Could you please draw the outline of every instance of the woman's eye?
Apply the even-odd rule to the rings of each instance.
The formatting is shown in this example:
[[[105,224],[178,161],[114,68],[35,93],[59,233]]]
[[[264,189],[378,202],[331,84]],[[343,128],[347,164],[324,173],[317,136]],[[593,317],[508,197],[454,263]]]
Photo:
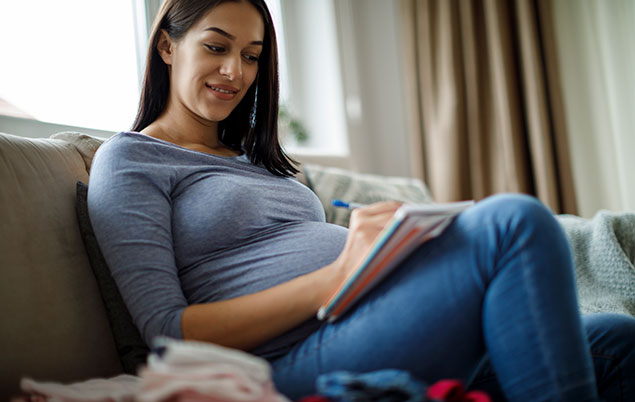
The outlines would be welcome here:
[[[209,50],[215,53],[221,53],[226,49],[222,48],[224,47],[218,46],[206,44],[205,43],[205,47]]]
[[[259,59],[258,56],[256,56],[247,54],[243,57],[248,61],[254,63],[258,62]]]

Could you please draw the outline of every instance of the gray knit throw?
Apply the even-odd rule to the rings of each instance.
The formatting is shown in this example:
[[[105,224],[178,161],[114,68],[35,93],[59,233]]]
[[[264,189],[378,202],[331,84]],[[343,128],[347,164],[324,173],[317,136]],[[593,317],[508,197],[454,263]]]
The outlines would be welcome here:
[[[584,313],[605,312],[621,313],[635,316],[635,213],[618,213],[606,211],[599,211],[593,218],[587,219],[571,215],[558,215],[557,218],[564,229],[571,243],[576,267],[576,276],[580,311]]]

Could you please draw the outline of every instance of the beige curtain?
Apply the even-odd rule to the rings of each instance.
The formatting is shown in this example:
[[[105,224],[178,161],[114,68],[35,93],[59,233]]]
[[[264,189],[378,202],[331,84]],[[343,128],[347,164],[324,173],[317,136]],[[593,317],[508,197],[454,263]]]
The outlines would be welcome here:
[[[415,81],[412,97],[417,106],[424,177],[437,200],[444,201],[467,199],[480,199],[498,192],[519,192],[535,195],[556,213],[577,213],[568,154],[549,0],[403,0],[404,39],[406,59]]]

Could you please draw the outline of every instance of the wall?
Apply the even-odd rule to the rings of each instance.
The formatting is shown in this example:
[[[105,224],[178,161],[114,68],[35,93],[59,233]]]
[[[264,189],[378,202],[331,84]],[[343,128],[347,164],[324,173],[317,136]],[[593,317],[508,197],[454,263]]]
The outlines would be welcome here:
[[[10,134],[32,138],[47,138],[56,133],[67,131],[73,131],[95,136],[100,137],[107,138],[115,133],[111,131],[93,129],[57,124],[22,118],[0,115],[0,132]]]
[[[411,165],[409,132],[411,132],[407,112],[404,72],[404,57],[401,53],[400,32],[401,5],[399,1],[369,0],[336,0],[337,25],[341,59],[343,83],[352,168],[359,171],[379,174],[399,176],[416,176],[420,175]]]
[[[596,1],[558,0],[553,3],[557,45],[560,58],[560,67],[574,181],[580,216],[590,217],[601,208],[616,211],[630,210],[635,211],[635,160],[631,155],[635,147],[635,44],[635,2],[628,0]]]

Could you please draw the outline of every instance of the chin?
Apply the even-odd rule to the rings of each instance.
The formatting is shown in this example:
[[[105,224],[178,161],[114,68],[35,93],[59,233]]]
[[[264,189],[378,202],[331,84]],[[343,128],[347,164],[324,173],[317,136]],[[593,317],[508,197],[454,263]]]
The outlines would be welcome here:
[[[209,120],[214,121],[220,121],[224,120],[231,115],[231,113],[236,109],[237,105],[232,106],[234,107],[221,107],[209,108],[205,110],[203,116]]]
[[[201,113],[200,115],[203,119],[211,122],[215,122],[217,123],[226,119],[231,113],[232,112],[222,113],[215,112],[209,113],[210,112],[206,113]]]

